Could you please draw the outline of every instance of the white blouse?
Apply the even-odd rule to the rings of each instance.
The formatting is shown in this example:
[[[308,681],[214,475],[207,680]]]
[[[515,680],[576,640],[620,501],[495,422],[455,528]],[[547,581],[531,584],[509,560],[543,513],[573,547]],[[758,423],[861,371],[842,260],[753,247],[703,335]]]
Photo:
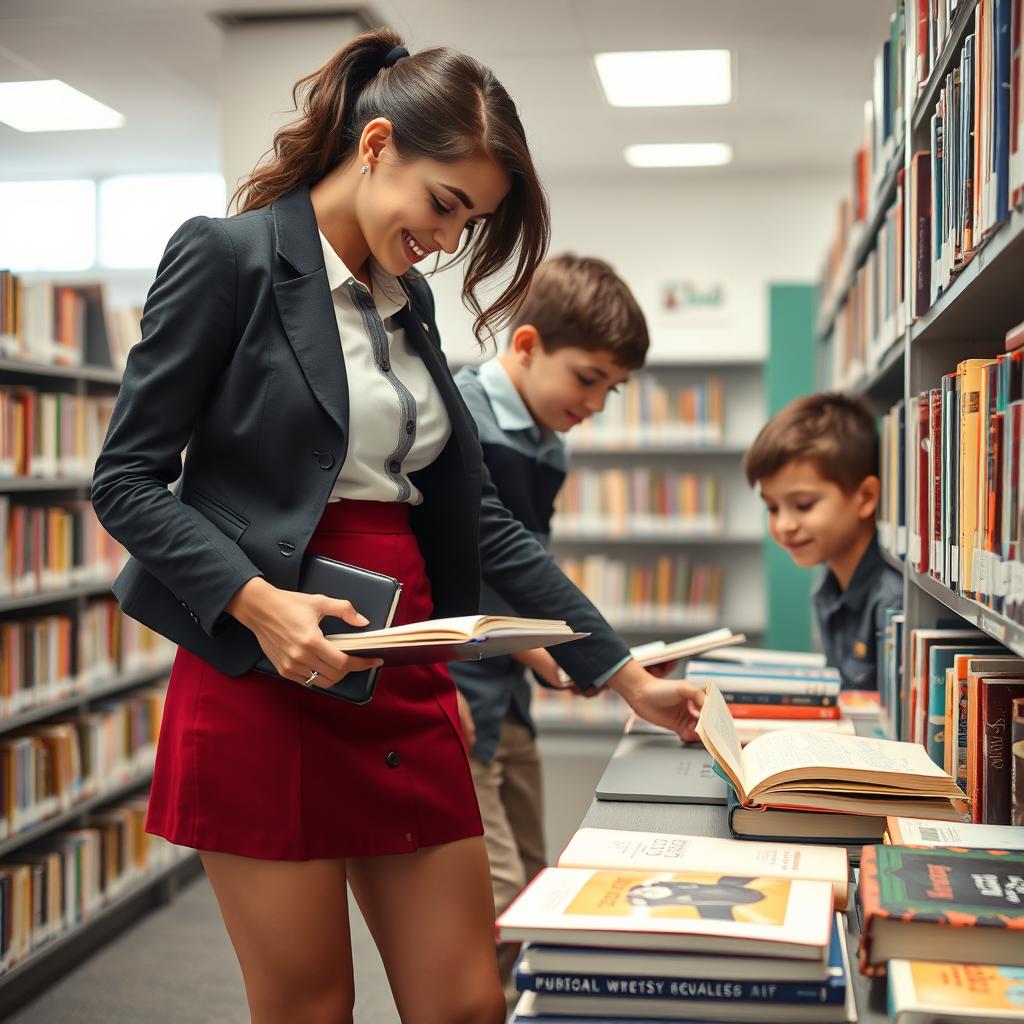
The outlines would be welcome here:
[[[349,438],[347,455],[329,500],[353,499],[420,504],[423,496],[409,480],[409,474],[430,465],[440,454],[452,431],[444,403],[423,361],[410,346],[395,316],[409,301],[399,281],[370,259],[368,265],[373,293],[357,280],[320,232],[326,271],[334,305],[348,382],[349,416]]]

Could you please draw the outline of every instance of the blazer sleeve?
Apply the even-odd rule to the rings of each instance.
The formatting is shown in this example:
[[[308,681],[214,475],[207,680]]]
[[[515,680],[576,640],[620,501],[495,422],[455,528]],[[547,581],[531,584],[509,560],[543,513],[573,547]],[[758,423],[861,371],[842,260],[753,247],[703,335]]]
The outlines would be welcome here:
[[[589,689],[630,656],[629,649],[585,595],[566,577],[549,552],[511,513],[503,503],[484,463],[482,470],[482,495],[480,515],[480,551],[482,577],[522,616],[565,619],[575,631],[591,633],[590,638],[550,648],[552,656],[581,689]]]
[[[590,638],[550,648],[552,656],[582,690],[591,689],[607,680],[609,672],[631,657],[629,649],[596,608],[564,574],[544,545],[516,519],[504,504],[491,478],[485,461],[481,458],[481,502],[479,523],[481,575],[486,583],[521,616],[565,619],[575,631],[591,633]],[[407,280],[431,322],[435,323],[432,290],[419,274],[409,274]],[[467,412],[469,423],[476,429],[474,418]]]
[[[234,541],[168,489],[181,473],[181,455],[235,349],[237,277],[234,248],[222,224],[201,216],[184,223],[170,239],[146,301],[141,327],[142,338],[131,350],[106,438],[94,471],[91,498],[100,522],[136,559],[193,612],[207,635],[214,636],[226,604],[244,583],[261,573]]]

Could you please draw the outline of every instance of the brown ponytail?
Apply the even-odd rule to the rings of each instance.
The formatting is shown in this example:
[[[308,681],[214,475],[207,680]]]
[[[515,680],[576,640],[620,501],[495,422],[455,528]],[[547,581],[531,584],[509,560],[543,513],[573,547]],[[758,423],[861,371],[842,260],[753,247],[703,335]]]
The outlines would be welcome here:
[[[302,117],[275,133],[272,158],[258,166],[232,197],[241,213],[268,205],[305,182],[313,183],[353,155],[366,124],[379,116],[391,121],[396,151],[403,158],[422,156],[445,162],[481,156],[491,157],[511,176],[511,189],[494,214],[473,232],[457,260],[467,259],[462,302],[475,314],[474,332],[479,342],[509,322],[525,295],[532,275],[547,250],[550,231],[547,201],[535,169],[515,103],[490,70],[468,56],[447,48],[426,49],[383,68],[385,56],[403,41],[392,29],[382,29],[356,37],[318,70],[298,81],[293,90],[293,100]],[[511,263],[514,269],[506,287],[485,310],[477,300],[476,288]]]

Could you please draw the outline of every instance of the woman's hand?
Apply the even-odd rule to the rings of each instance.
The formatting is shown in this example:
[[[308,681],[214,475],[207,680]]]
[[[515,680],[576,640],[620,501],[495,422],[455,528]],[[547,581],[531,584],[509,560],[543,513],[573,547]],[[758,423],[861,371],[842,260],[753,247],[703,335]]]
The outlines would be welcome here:
[[[355,657],[339,652],[324,636],[319,627],[320,619],[329,616],[339,618],[353,626],[366,626],[368,621],[348,601],[278,589],[261,577],[254,577],[241,587],[226,607],[226,611],[254,633],[262,649],[280,675],[295,682],[304,684],[314,670],[319,674],[313,685],[327,689],[351,672],[358,672],[382,665],[380,660]]]
[[[469,704],[461,692],[456,688],[457,703],[459,719],[467,750],[471,755],[476,743],[476,735],[475,724]]]
[[[673,679],[658,679],[631,660],[609,679],[607,685],[620,694],[637,714],[648,721],[675,731],[682,740],[690,742],[698,739],[695,727],[704,699],[703,691],[683,680]]]

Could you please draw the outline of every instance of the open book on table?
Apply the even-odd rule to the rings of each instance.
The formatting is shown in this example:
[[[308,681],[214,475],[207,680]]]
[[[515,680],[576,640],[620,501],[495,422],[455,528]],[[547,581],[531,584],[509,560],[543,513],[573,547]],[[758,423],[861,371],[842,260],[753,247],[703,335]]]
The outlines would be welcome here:
[[[533,619],[499,615],[477,615],[430,620],[357,633],[331,634],[326,637],[340,651],[366,658],[381,658],[385,665],[405,665],[464,660],[475,660],[542,647],[547,647],[586,637],[589,633],[576,633],[563,620]]]
[[[705,700],[697,726],[698,735],[733,785],[741,804],[747,807],[761,806],[878,816],[895,815],[963,820],[963,795],[952,778],[931,761],[924,747],[918,744],[829,733],[786,730],[761,735],[742,748],[729,709],[718,688],[711,684],[705,691]]]

